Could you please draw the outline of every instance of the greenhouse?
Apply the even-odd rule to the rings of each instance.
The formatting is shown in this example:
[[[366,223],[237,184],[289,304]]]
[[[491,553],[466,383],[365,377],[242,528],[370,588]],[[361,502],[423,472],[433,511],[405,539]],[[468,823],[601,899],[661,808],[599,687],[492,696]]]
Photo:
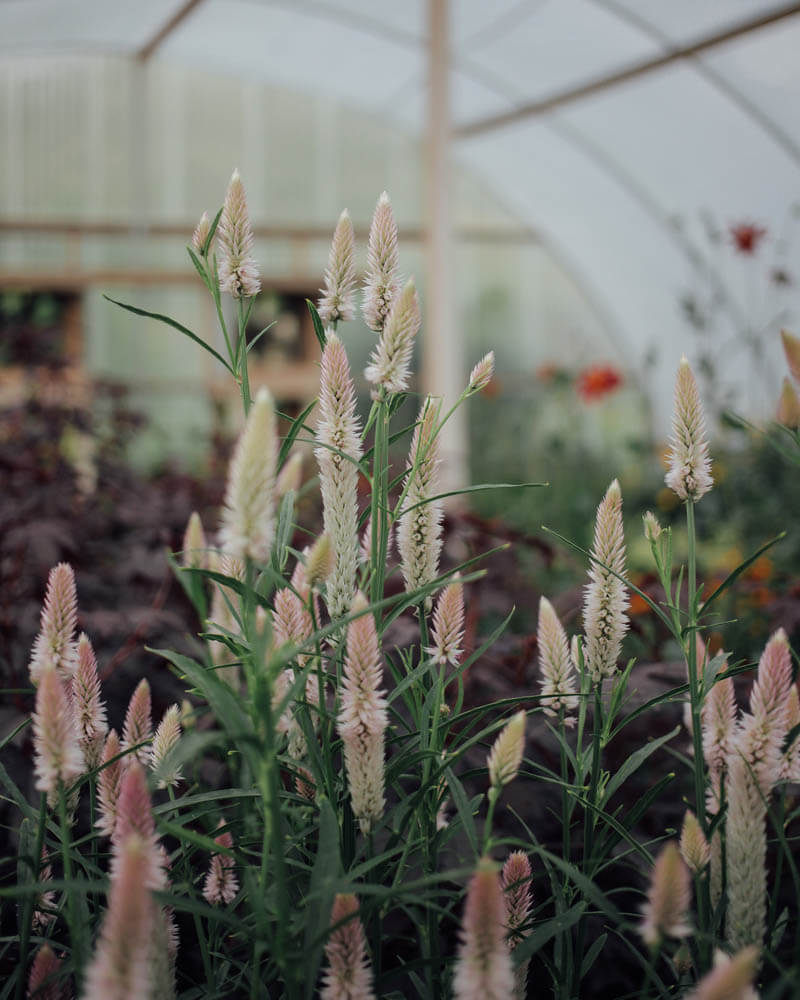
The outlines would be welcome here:
[[[0,5],[0,546],[0,817],[2,998],[429,998],[788,998],[800,995],[800,688],[800,265],[800,4],[760,0],[359,0],[1,0]]]

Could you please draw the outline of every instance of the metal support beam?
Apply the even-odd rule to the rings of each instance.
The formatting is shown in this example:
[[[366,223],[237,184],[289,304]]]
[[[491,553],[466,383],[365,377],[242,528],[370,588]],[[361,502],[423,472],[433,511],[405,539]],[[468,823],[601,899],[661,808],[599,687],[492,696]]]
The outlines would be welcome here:
[[[136,58],[142,62],[146,62],[169,36],[203,0],[187,0],[178,9],[174,15],[164,24],[148,42],[137,51]]]

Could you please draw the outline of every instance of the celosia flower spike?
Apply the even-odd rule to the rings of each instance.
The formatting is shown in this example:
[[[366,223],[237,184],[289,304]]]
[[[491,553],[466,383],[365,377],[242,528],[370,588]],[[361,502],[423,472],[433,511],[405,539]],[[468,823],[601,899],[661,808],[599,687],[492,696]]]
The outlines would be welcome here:
[[[210,228],[210,220],[207,211],[204,211],[192,235],[191,241],[192,247],[198,255],[205,256],[206,252],[205,244],[208,239]]]
[[[32,682],[38,684],[43,667],[48,664],[56,668],[64,679],[71,678],[75,668],[75,652],[74,635],[77,625],[77,593],[74,572],[68,563],[60,563],[50,570],[42,611],[40,631],[34,643],[29,670]]]
[[[362,455],[359,420],[356,414],[356,396],[345,347],[335,333],[330,333],[322,356],[320,382],[319,407],[320,416],[316,432],[317,446],[315,456],[319,465],[324,527],[333,549],[334,568],[327,582],[326,599],[330,616],[334,619],[346,614],[354,595],[359,550],[358,527],[358,463]]]
[[[647,511],[643,516],[644,528],[644,533],[647,540],[653,545],[658,540],[662,532],[662,527],[655,515],[651,511]]]
[[[376,348],[365,371],[365,377],[375,388],[373,396],[377,397],[403,392],[408,388],[414,340],[420,328],[421,320],[419,303],[413,279],[409,279],[394,303]]]
[[[150,953],[156,918],[156,908],[148,885],[151,862],[151,846],[137,834],[131,834],[119,845],[116,870],[112,876],[108,911],[104,920],[95,954],[86,972],[82,1000],[152,1000]]]
[[[464,637],[464,622],[465,618],[463,592],[463,585],[457,577],[453,582],[443,589],[437,601],[433,612],[432,633],[433,645],[426,650],[435,663],[442,666],[449,662],[452,666],[458,666],[462,651],[461,645]]]
[[[367,265],[364,290],[363,315],[366,325],[379,334],[383,329],[398,291],[398,234],[388,195],[383,191],[378,201],[371,224],[368,242]]]
[[[691,900],[691,880],[689,871],[681,857],[678,845],[675,841],[669,841],[656,859],[652,873],[647,902],[643,909],[643,918],[640,928],[641,937],[651,949],[657,949],[664,937],[682,938],[689,935],[691,931],[687,918]]]
[[[585,640],[583,651],[585,665],[596,684],[615,673],[623,639],[628,627],[628,619],[625,613],[628,606],[627,590],[621,578],[625,571],[625,546],[622,515],[622,499],[619,483],[614,479],[597,509],[596,521],[589,573],[590,582],[585,591],[584,614]]]
[[[237,298],[255,296],[261,290],[258,269],[252,254],[254,239],[249,218],[245,194],[238,170],[234,170],[229,184],[216,234],[219,253],[219,274],[220,288]]]
[[[281,500],[290,491],[297,492],[302,482],[302,471],[304,459],[302,452],[296,451],[289,456],[277,476],[275,490],[276,502]]]
[[[533,905],[531,886],[532,871],[529,859],[523,851],[513,851],[508,857],[503,867],[501,879],[504,896],[506,915],[507,941],[512,950],[523,940],[525,927]],[[518,963],[514,971],[515,985],[514,1000],[525,1000],[529,960]]]
[[[354,260],[355,242],[353,226],[346,208],[341,214],[335,229],[324,278],[324,285],[318,305],[319,314],[324,324],[336,327],[337,322],[353,320],[355,312],[353,300],[356,277]]]
[[[516,777],[522,762],[525,746],[525,731],[526,715],[525,711],[519,711],[511,719],[502,730],[496,739],[490,752],[487,763],[491,787],[498,790],[509,783]]]
[[[343,742],[345,767],[352,808],[363,833],[368,834],[377,820],[382,816],[384,807],[384,742],[387,723],[387,705],[382,688],[382,660],[373,616],[367,612],[348,624],[340,708],[337,723],[337,731]],[[363,593],[358,592],[351,608],[353,613],[362,612],[368,605]]]
[[[98,798],[99,814],[97,825],[101,834],[108,837],[113,834],[117,817],[117,806],[123,769],[123,758],[116,759],[121,752],[120,742],[115,729],[111,729],[106,739],[101,758],[101,768],[98,773],[98,787],[97,794]]]
[[[104,741],[108,728],[105,705],[101,698],[100,683],[95,655],[88,637],[82,633],[79,638],[77,648],[77,665],[72,684],[72,695],[73,705],[80,736],[80,743],[87,768],[94,769],[99,763]]]
[[[704,699],[701,712],[701,720],[704,758],[709,772],[709,791],[707,809],[714,816],[720,809],[721,780],[726,768],[728,759],[731,753],[736,729],[736,703],[735,692],[732,678],[726,675],[727,667],[727,659],[723,659],[717,674],[717,678]]]
[[[336,894],[330,920],[332,929],[325,947],[327,963],[320,995],[321,1000],[374,1000],[373,975],[367,949],[366,937],[360,917],[357,898],[351,894]]]
[[[36,784],[37,790],[46,792],[51,805],[56,801],[59,785],[68,786],[83,773],[85,764],[79,741],[79,734],[72,705],[55,666],[44,666],[40,675],[33,720]]]
[[[786,427],[796,429],[800,426],[800,398],[788,377],[784,377],[775,420]]]
[[[709,863],[711,854],[710,847],[703,831],[694,813],[688,810],[684,817],[680,840],[680,850],[682,858],[691,872],[696,875],[701,873]]]
[[[182,774],[180,768],[173,765],[168,769],[164,767],[170,753],[177,745],[181,736],[181,728],[180,721],[181,713],[180,706],[174,704],[167,709],[157,729],[153,739],[150,764],[159,777],[157,787],[161,789],[177,785],[182,779]]]
[[[190,568],[208,569],[208,546],[201,519],[197,511],[192,511],[184,534],[182,552],[182,566]]]
[[[229,905],[236,896],[239,890],[239,883],[235,871],[235,861],[230,855],[219,853],[213,853],[211,858],[203,889],[204,898],[211,905]],[[230,831],[224,831],[215,838],[215,843],[229,851],[233,849],[233,840]],[[225,820],[219,819],[218,828],[225,826]]]
[[[443,503],[441,499],[434,499],[439,494],[439,449],[436,431],[437,407],[430,396],[423,404],[413,435],[409,455],[409,470],[404,482],[405,499],[397,530],[397,545],[401,559],[401,566],[407,593],[431,584],[437,578],[442,542]],[[429,595],[425,601],[426,609],[430,608],[432,602]]]
[[[68,995],[62,984],[59,983],[58,978],[61,966],[61,962],[48,944],[44,944],[38,950],[32,964],[28,980],[27,997],[31,1000],[65,1000]]]
[[[470,374],[468,386],[468,391],[475,392],[482,390],[489,384],[494,374],[495,366],[495,356],[493,351],[490,351],[474,366]]]
[[[243,560],[249,557],[260,564],[269,560],[274,528],[275,483],[277,452],[276,420],[273,400],[268,390],[262,387],[257,394],[237,443],[230,465],[220,532],[222,548],[230,556]]]
[[[758,996],[753,987],[753,981],[757,970],[758,960],[758,950],[753,947],[746,947],[730,958],[719,951],[715,957],[714,968],[700,980],[696,989],[686,995],[686,1000],[758,1000]]]
[[[335,569],[335,554],[328,534],[324,531],[316,540],[308,552],[306,560],[306,576],[309,587],[316,588],[325,582]]]
[[[800,382],[800,337],[791,334],[785,330],[781,331],[782,344],[789,369],[794,379]]]
[[[149,743],[153,735],[152,724],[152,715],[150,686],[146,679],[142,679],[137,686],[130,700],[124,721],[122,739],[122,749],[126,751],[133,751],[133,756],[142,763],[148,763],[151,750],[145,744]]]
[[[567,715],[577,709],[578,699],[576,693],[575,674],[566,634],[552,605],[545,596],[540,597],[537,637],[541,678],[541,694],[544,699],[544,713],[557,718],[560,712],[564,713],[564,720],[567,725],[574,725],[574,717]]]
[[[117,872],[122,847],[133,833],[150,847],[150,867],[147,874],[147,883],[149,888],[160,890],[166,886],[165,863],[165,856],[157,838],[151,800],[144,769],[138,762],[132,761],[122,776],[116,810],[117,814],[116,822],[112,836],[112,876]]]
[[[713,485],[703,409],[695,379],[687,359],[682,357],[676,380],[672,429],[669,456],[670,467],[665,479],[666,484],[684,501],[696,502],[711,489]]]
[[[461,929],[461,939],[453,981],[454,1000],[505,1000],[514,995],[515,985],[510,953],[506,943],[506,908],[498,874],[491,862],[484,858],[472,879],[468,889]]]

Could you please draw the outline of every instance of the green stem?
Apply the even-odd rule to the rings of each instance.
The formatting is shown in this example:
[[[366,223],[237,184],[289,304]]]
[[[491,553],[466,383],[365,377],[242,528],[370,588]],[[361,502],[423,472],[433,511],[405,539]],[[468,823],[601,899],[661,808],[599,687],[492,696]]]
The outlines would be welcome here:
[[[378,411],[375,422],[373,465],[373,477],[371,503],[371,560],[372,566],[371,599],[374,604],[383,597],[386,564],[387,538],[388,481],[388,409],[386,401],[382,399],[378,401]]]
[[[250,393],[245,318],[244,301],[241,297],[237,299],[238,332],[237,349],[238,354],[240,386],[245,417],[247,416],[252,402]]]
[[[494,814],[496,803],[500,795],[500,788],[493,786],[489,788],[488,797],[488,802],[487,815],[484,830],[484,834],[482,854],[485,856],[489,853],[491,846],[491,836]]]
[[[701,721],[702,694],[697,669],[697,626],[698,622],[696,592],[697,588],[696,575],[696,535],[694,509],[694,502],[688,501],[686,505],[687,517],[688,551],[688,643],[687,657],[690,701],[691,708],[696,815],[703,831],[707,832],[705,804],[705,773]]]
[[[27,955],[32,923],[32,919],[36,898],[32,893],[25,897],[22,909],[22,918],[20,930],[20,948],[15,995],[15,1000],[23,1000],[26,984],[26,974],[28,970],[28,959]],[[40,801],[39,819],[34,849],[33,868],[35,880],[39,882],[39,875],[46,820],[46,796],[43,792]]]
[[[593,684],[594,690],[594,712],[592,730],[592,756],[589,788],[587,792],[587,803],[584,810],[583,865],[583,874],[590,878],[593,868],[595,810],[600,773],[600,748],[602,729],[602,716],[601,681]],[[578,923],[575,954],[581,962],[584,954],[585,924],[585,916],[582,916]],[[580,991],[580,969],[576,977],[576,996]]]
[[[74,974],[79,993],[82,981],[83,959],[83,942],[81,922],[77,909],[76,888],[68,886],[66,890],[67,904],[67,920],[71,945]],[[66,808],[66,791],[63,782],[59,782],[58,795],[58,804],[61,840],[63,873],[65,882],[70,883],[73,879],[73,873],[70,846],[70,831]]]

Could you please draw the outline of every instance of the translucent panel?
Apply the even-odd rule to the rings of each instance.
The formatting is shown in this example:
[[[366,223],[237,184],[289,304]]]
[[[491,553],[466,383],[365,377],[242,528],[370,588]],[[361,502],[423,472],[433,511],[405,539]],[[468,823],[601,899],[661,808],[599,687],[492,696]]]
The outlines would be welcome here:
[[[714,33],[723,31],[739,23],[767,15],[770,11],[785,8],[783,3],[765,0],[755,3],[750,0],[667,0],[614,0],[617,6],[650,23],[675,42],[686,43]]]
[[[326,4],[310,3],[305,0],[294,0],[293,6],[298,10],[307,9],[309,13],[322,18],[329,18],[371,32],[376,28],[399,37],[419,41],[423,40],[427,32],[427,0],[405,0],[401,3],[377,3],[373,0],[326,0]]]
[[[470,51],[473,46],[484,44],[494,35],[510,30],[517,23],[528,16],[529,9],[548,1],[538,0],[534,3],[520,4],[519,0],[494,0],[490,4],[484,0],[452,0],[451,5],[451,26],[452,38],[461,51]]]
[[[470,58],[522,97],[536,99],[617,68],[621,65],[659,54],[659,48],[641,32],[603,9],[586,0],[562,0],[557,4],[551,3],[531,7],[527,19],[511,26],[504,34],[491,36],[485,46],[476,46],[470,50]]]

